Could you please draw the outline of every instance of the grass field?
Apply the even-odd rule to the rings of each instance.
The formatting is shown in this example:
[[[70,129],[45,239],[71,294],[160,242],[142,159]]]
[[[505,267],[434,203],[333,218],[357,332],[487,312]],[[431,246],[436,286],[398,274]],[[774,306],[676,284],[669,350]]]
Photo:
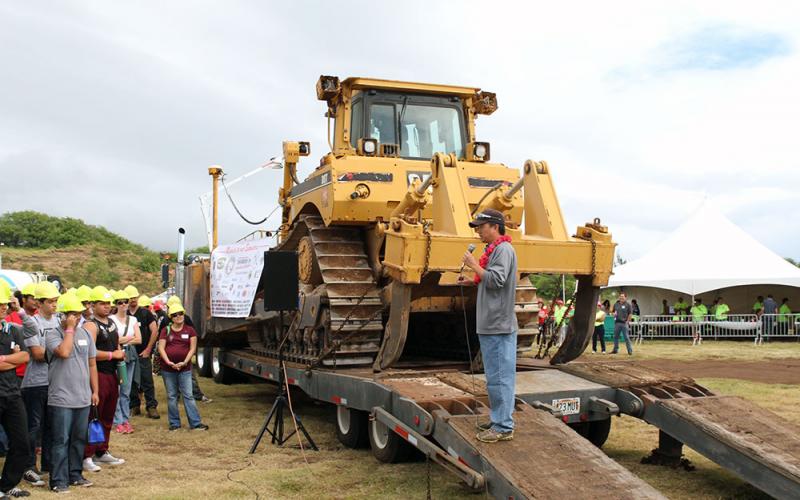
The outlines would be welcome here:
[[[186,431],[168,432],[163,385],[156,379],[162,419],[157,421],[137,417],[132,421],[137,431],[130,435],[112,435],[111,450],[129,462],[88,476],[96,485],[79,493],[82,498],[256,498],[256,491],[261,498],[426,498],[427,470],[426,462],[387,465],[377,462],[368,450],[353,450],[342,447],[334,435],[335,415],[332,406],[314,402],[298,393],[293,394],[295,407],[322,451],[317,452],[275,447],[264,439],[255,455],[248,455],[247,451],[274,396],[273,386],[265,384],[223,386],[214,384],[210,379],[200,379],[202,387],[215,402],[199,406],[204,421],[212,427],[208,432]],[[690,450],[684,452],[698,469],[692,472],[642,465],[638,461],[657,445],[657,430],[630,416],[613,419],[612,433],[604,449],[611,457],[672,499],[767,498],[759,492],[729,473]],[[707,343],[702,350],[671,342],[649,342],[637,349],[636,357],[694,359],[698,356],[766,360],[800,356],[797,344],[771,344],[755,350],[746,343]],[[799,424],[796,408],[800,405],[800,386],[756,383],[731,379],[699,379],[700,383],[719,393],[743,396]],[[484,495],[472,495],[440,467],[431,464],[432,498],[479,498]],[[41,489],[33,489],[34,496],[49,495]],[[559,467],[545,461],[541,467]]]

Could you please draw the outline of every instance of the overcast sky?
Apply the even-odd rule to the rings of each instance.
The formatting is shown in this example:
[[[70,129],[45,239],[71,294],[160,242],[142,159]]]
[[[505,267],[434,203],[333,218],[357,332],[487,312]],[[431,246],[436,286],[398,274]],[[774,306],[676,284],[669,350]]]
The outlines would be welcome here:
[[[800,140],[799,58],[800,14],[794,2],[583,2],[346,2],[228,2],[29,2],[0,0],[0,170],[7,182],[0,201],[0,212],[31,209],[101,225],[155,249],[175,249],[178,225],[187,227],[189,246],[206,244],[198,196],[211,188],[207,166],[221,164],[232,180],[279,154],[282,140],[311,140],[313,153],[300,169],[303,177],[327,150],[325,105],[314,97],[318,75],[361,76],[475,86],[498,93],[499,111],[478,121],[478,139],[491,142],[493,159],[520,168],[527,158],[548,160],[570,228],[599,216],[610,227],[625,259],[636,258],[653,246],[709,197],[737,224],[782,256],[800,257]],[[247,217],[259,219],[274,208],[281,171],[270,170],[236,186],[233,193]],[[221,242],[233,241],[250,231],[223,198]]]

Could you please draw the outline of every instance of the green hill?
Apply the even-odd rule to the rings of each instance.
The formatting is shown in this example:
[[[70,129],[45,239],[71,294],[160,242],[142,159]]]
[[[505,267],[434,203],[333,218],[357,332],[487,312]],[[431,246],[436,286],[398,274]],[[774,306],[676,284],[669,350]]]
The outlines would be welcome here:
[[[155,294],[160,292],[160,258],[158,253],[130,241],[102,227],[88,225],[79,219],[54,217],[32,211],[4,213],[0,218],[0,241],[4,246],[0,248],[4,268],[25,271],[38,271],[60,276],[66,288],[83,284],[93,286],[100,284],[116,290],[132,283],[143,293]]]

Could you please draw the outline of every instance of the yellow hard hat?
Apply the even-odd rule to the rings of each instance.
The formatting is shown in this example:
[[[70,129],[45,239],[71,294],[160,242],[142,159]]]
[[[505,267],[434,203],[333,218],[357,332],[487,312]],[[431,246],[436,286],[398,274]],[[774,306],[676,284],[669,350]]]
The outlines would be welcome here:
[[[65,293],[74,294],[77,292],[77,289],[73,287],[69,287],[71,288],[67,289]]]
[[[10,286],[7,290],[7,288],[0,288],[0,304],[10,304],[12,295],[10,291]]]
[[[125,291],[121,290],[112,293],[112,297],[115,302],[119,300],[127,300],[129,299],[128,295]]]
[[[11,288],[9,284],[4,279],[0,279],[0,292],[7,292],[5,293],[11,294]]]
[[[170,306],[174,304],[182,304],[182,302],[180,298],[176,295],[171,295],[167,300],[167,306]]]
[[[179,302],[168,305],[168,315],[171,316],[174,314],[179,313],[185,313],[185,310],[183,306],[180,302]]]
[[[34,283],[27,283],[21,290],[21,292],[23,296],[34,296],[35,294],[35,290],[36,284]]]
[[[34,298],[38,300],[45,299],[52,299],[57,298],[61,295],[56,287],[53,283],[45,281],[46,282],[41,282],[35,285],[34,294]]]
[[[58,312],[64,313],[75,312],[82,313],[85,309],[81,302],[77,296],[72,294],[65,294],[60,297],[57,309]]]
[[[138,305],[142,307],[147,307],[151,306],[152,302],[150,298],[147,295],[143,294],[138,298]]]
[[[82,302],[86,302],[91,301],[92,288],[85,285],[81,285],[77,290],[75,294],[78,299]]]
[[[127,285],[123,290],[127,295],[127,298],[131,299],[136,298],[138,298],[140,294],[138,290],[135,286],[131,285]]]
[[[92,289],[90,297],[90,301],[95,302],[112,302],[112,296],[109,290],[102,286],[97,286]]]

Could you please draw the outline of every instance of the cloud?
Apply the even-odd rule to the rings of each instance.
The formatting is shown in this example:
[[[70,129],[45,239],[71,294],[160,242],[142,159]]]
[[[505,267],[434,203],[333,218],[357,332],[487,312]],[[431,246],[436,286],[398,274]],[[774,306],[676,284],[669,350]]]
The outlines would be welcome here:
[[[211,188],[207,166],[221,164],[232,180],[279,154],[282,140],[311,140],[313,154],[300,165],[301,178],[309,173],[327,150],[323,104],[315,100],[314,85],[318,75],[365,76],[477,86],[499,93],[500,109],[478,121],[478,138],[492,142],[493,159],[518,168],[529,158],[549,160],[570,228],[599,216],[609,225],[626,258],[635,259],[682,221],[705,195],[719,201],[732,219],[781,255],[800,257],[800,219],[796,218],[799,149],[796,137],[800,104],[790,83],[800,78],[794,5],[724,2],[705,4],[701,10],[694,2],[590,4],[575,6],[530,2],[462,3],[457,10],[447,2],[413,1],[400,9],[388,3],[353,1],[335,5],[320,1],[287,3],[215,2],[63,2],[46,6],[22,2],[0,4],[0,57],[5,65],[0,87],[0,172],[21,186],[0,198],[0,212],[29,208],[82,218],[156,249],[174,248],[179,225],[187,228],[189,246],[204,244],[205,235],[197,197]],[[267,170],[232,189],[235,201],[248,218],[260,219],[274,208],[282,173]],[[220,241],[234,241],[254,228],[240,220],[223,195]],[[350,26],[332,31],[333,16]]]

